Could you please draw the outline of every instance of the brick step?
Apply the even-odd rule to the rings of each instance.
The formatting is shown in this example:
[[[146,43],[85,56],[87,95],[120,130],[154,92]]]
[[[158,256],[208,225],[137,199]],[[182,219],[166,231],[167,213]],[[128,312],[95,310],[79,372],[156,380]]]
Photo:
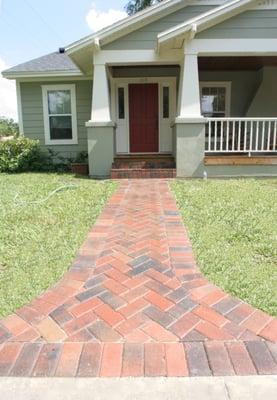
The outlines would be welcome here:
[[[172,169],[176,168],[175,159],[170,155],[153,155],[139,155],[133,156],[135,155],[119,156],[115,157],[113,162],[112,169]]]
[[[111,179],[146,179],[175,178],[176,176],[176,169],[174,168],[136,168],[128,169],[124,168],[122,169],[116,168],[112,168],[111,171]]]

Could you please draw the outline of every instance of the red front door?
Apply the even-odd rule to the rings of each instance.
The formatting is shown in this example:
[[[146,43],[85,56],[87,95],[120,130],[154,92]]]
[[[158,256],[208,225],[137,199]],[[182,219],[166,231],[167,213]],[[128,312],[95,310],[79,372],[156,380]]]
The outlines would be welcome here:
[[[129,84],[129,119],[130,141],[130,152],[134,153],[159,152],[159,117],[158,84]]]

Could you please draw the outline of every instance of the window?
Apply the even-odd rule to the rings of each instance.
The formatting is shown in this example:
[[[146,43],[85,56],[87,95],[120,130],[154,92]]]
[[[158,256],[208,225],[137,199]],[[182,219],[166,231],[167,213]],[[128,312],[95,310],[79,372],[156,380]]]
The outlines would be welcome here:
[[[228,82],[224,83],[220,82],[203,82],[200,84],[201,92],[201,108],[202,114],[206,117],[225,117],[230,115],[230,83]]]
[[[45,144],[77,144],[77,131],[76,108],[76,100],[75,85],[49,85],[45,86],[42,86],[43,98],[44,123],[45,127]]]
[[[119,87],[118,90],[118,118],[121,119],[125,119],[125,102],[124,89],[123,87]]]
[[[169,117],[169,87],[167,86],[163,86],[163,118],[168,119]]]

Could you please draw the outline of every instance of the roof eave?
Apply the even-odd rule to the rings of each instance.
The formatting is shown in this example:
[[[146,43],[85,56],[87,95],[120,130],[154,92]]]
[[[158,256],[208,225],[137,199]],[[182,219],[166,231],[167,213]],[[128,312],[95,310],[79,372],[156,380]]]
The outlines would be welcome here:
[[[181,7],[185,7],[189,5],[189,1],[185,2],[181,0],[164,0],[164,1],[148,8],[130,17],[126,17],[125,19],[121,20],[114,24],[85,38],[75,42],[65,47],[65,52],[69,55],[81,49],[86,46],[93,45],[95,39],[104,40],[106,45],[108,42],[108,38],[114,40],[114,35],[120,33],[119,37],[125,35],[132,25],[136,28],[137,24],[141,23],[141,27],[142,26],[146,25],[152,21],[148,21],[155,16],[157,16],[161,13],[172,8],[180,6]]]
[[[11,79],[30,78],[34,78],[39,77],[43,78],[54,77],[80,77],[84,76],[84,74],[80,72],[76,71],[51,71],[31,72],[9,72],[9,70],[7,70],[1,72],[2,76],[7,79]]]

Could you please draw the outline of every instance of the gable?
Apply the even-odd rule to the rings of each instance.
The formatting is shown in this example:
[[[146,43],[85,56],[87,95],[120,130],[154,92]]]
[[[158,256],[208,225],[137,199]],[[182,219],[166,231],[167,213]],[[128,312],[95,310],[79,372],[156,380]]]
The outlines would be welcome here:
[[[195,5],[193,6],[187,6],[143,27],[112,42],[102,47],[105,50],[122,50],[129,49],[127,50],[136,49],[155,49],[157,42],[157,35],[162,32],[199,15],[206,12],[211,9],[216,7],[216,5]]]
[[[198,39],[209,39],[242,38],[277,38],[277,9],[268,10],[264,9],[258,10],[252,10],[246,11],[221,23],[201,32],[195,36]]]

